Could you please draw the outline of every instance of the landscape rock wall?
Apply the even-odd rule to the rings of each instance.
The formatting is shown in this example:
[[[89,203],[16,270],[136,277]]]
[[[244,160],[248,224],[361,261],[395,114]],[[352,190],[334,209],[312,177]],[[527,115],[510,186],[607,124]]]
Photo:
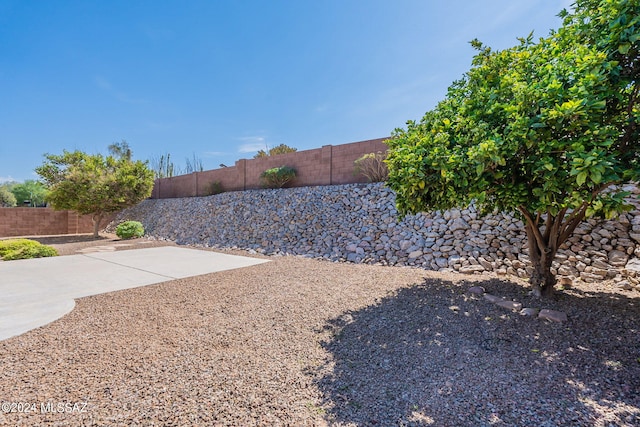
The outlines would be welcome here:
[[[395,205],[395,194],[381,183],[230,192],[206,197],[147,200],[121,213],[111,226],[128,219],[142,221],[148,235],[155,238],[210,247],[229,247],[246,249],[268,254],[290,254],[358,263],[416,266],[432,270],[452,270],[468,274],[485,271],[527,278],[531,269],[527,253],[526,238],[522,221],[510,215],[497,213],[482,217],[473,206],[466,209],[410,215],[399,221]],[[632,187],[636,209],[612,221],[590,219],[584,222],[561,248],[554,264],[554,273],[574,280],[595,281],[614,279],[623,287],[631,288],[637,285],[636,273],[640,251],[640,206],[637,200],[637,187]]]

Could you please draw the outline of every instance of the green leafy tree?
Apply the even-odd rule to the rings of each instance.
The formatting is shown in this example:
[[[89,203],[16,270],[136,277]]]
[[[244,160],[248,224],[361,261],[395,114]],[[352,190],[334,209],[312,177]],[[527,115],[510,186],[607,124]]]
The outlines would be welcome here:
[[[15,195],[5,186],[1,186],[3,187],[0,187],[0,207],[15,207],[17,203]]]
[[[279,145],[266,150],[259,150],[255,156],[254,154],[254,158],[259,158],[288,153],[295,152],[297,151],[297,148],[290,147],[284,144]]]
[[[65,150],[62,155],[45,154],[46,162],[35,170],[43,179],[49,188],[49,200],[55,209],[70,209],[82,214],[92,215],[94,227],[93,237],[98,237],[101,221],[107,214],[119,211],[135,204],[150,196],[153,188],[153,172],[148,169],[146,162],[138,161],[133,161],[127,156],[121,156],[117,158],[112,156],[90,155],[80,151],[69,152]]]
[[[536,295],[551,296],[556,281],[550,269],[558,249],[587,216],[611,217],[630,208],[624,201],[629,194],[621,190],[620,184],[640,179],[638,132],[638,41],[640,34],[638,1],[593,1],[578,1],[573,12],[562,11],[563,27],[534,43],[531,35],[512,48],[495,52],[477,41],[471,42],[480,52],[474,57],[471,70],[449,88],[447,97],[417,123],[409,120],[406,129],[396,129],[388,143],[389,186],[396,191],[398,210],[403,213],[458,207],[474,202],[485,212],[494,210],[515,212],[524,219],[530,260],[534,269],[529,281]]]
[[[114,157],[121,159],[131,160],[132,156],[132,151],[127,141],[123,140],[120,142],[116,142],[109,145],[108,148],[109,153]]]
[[[16,183],[11,186],[10,190],[14,195],[17,201],[21,203],[25,201],[29,201],[30,206],[39,206],[45,203],[47,196],[47,190],[43,183],[34,180],[26,180],[22,183]]]

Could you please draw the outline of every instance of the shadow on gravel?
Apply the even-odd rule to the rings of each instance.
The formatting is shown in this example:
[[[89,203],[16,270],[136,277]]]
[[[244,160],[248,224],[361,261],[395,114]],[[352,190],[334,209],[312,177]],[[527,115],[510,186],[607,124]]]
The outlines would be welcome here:
[[[511,312],[465,292],[472,284],[463,282],[457,283],[428,279],[422,284],[403,289],[371,306],[356,312],[346,313],[328,323],[323,331],[332,337],[322,345],[331,354],[333,365],[324,366],[324,376],[315,380],[323,395],[327,419],[334,423],[354,423],[358,425],[446,425],[467,426],[496,425],[500,426],[525,425],[551,426],[562,425],[640,425],[640,299],[611,293],[584,294],[576,291],[563,292],[555,302],[541,302],[528,296],[525,288],[515,283],[495,279],[479,283],[490,293],[521,301],[525,307],[547,308],[565,311],[569,317],[568,323],[556,324]]]

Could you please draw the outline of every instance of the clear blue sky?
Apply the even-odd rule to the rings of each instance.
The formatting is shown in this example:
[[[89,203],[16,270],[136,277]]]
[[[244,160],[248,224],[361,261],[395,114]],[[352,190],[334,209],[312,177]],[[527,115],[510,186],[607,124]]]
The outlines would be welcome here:
[[[572,4],[570,0],[200,0],[102,1],[80,0],[0,0],[0,181],[37,179],[33,169],[43,163],[43,154],[77,149],[91,153],[107,153],[107,145],[125,139],[133,149],[134,158],[144,160],[170,153],[177,166],[183,167],[187,156],[201,158],[206,170],[253,156],[258,149],[283,143],[302,150],[388,136],[411,119],[419,119],[445,96],[447,87],[468,70],[474,51],[467,42],[475,38],[496,49],[510,47],[533,30],[538,37],[561,25],[556,13]]]

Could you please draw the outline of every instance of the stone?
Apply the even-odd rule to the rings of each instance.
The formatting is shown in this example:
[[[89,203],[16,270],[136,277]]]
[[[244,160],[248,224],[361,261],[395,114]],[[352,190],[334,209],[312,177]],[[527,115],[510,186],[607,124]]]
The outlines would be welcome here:
[[[626,280],[624,280],[619,282],[615,285],[618,289],[629,290],[633,289],[633,285],[628,281]]]
[[[499,301],[503,301],[503,299],[499,297],[486,293],[484,294],[484,298],[490,302],[495,303],[496,303]]]
[[[566,277],[561,277],[559,281],[558,280],[559,285],[560,285],[565,288],[569,288],[573,286],[573,279],[570,277],[568,277],[564,276]]]
[[[486,271],[483,269],[485,268],[480,265],[468,265],[470,266],[466,266],[460,267],[459,272],[463,274],[472,274],[476,272],[481,272]]]
[[[572,269],[569,267],[565,265],[563,265],[558,268],[558,274],[562,276],[567,276],[573,274]]]
[[[421,250],[417,250],[412,252],[408,254],[409,259],[415,259],[423,255],[423,253]]]
[[[409,240],[403,240],[399,242],[399,244],[400,250],[405,251],[410,247],[411,247],[411,241]]]
[[[516,301],[502,300],[503,301],[499,301],[495,302],[495,304],[501,307],[514,311],[520,311],[522,308],[522,304]]]
[[[501,268],[495,270],[496,275],[501,276],[506,276],[507,272],[507,269]]]
[[[446,258],[438,257],[440,258],[436,258],[435,261],[436,265],[440,268],[444,268],[448,266],[448,262],[447,258]]]
[[[481,257],[477,259],[479,260],[478,261],[482,267],[486,270],[490,271],[493,270],[493,266],[492,266],[491,262],[490,262],[486,260],[482,257]]]
[[[482,286],[474,286],[470,288],[469,288],[468,292],[475,295],[480,295],[484,294],[485,290]]]
[[[591,265],[596,268],[600,269],[605,270],[611,267],[611,266],[602,259],[598,258],[594,259],[593,258]]]
[[[540,310],[535,308],[522,308],[519,313],[521,315],[526,316],[530,316],[532,317],[537,316]]]
[[[515,269],[521,269],[525,267],[525,264],[519,260],[513,260],[512,263],[512,267]]]
[[[345,247],[345,249],[346,251],[351,252],[355,252],[358,246],[355,244],[350,244]]]
[[[640,272],[640,259],[636,258],[632,258],[627,262],[624,269],[630,272],[634,272],[635,275],[638,275]]]
[[[541,309],[538,315],[538,319],[543,319],[555,322],[559,322],[559,323],[567,321],[567,317],[566,313],[558,311],[547,309]]]
[[[452,231],[468,229],[469,228],[469,224],[460,217],[458,217],[452,221],[450,227],[449,225],[449,230]]]
[[[626,252],[615,250],[617,251],[613,251],[609,252],[609,264],[613,265],[615,267],[624,267],[627,262],[629,259]]]
[[[586,282],[592,283],[594,282],[598,282],[602,281],[603,277],[598,275],[593,274],[591,273],[584,272],[580,273],[580,278]]]

